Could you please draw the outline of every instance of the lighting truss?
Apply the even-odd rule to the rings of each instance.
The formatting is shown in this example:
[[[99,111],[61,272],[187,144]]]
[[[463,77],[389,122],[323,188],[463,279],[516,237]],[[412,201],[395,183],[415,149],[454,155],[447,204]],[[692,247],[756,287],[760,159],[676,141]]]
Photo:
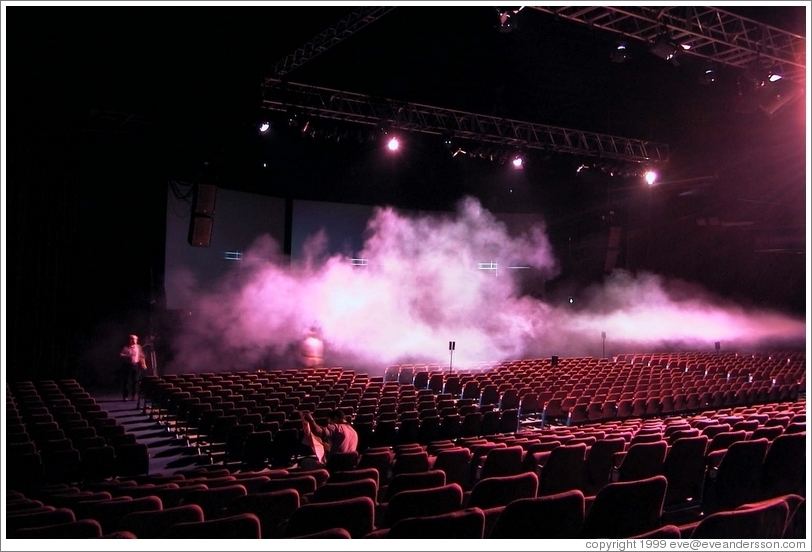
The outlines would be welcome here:
[[[667,160],[669,153],[667,144],[608,135],[478,114],[408,102],[387,99],[308,85],[268,79],[263,88],[262,108],[280,112],[299,111],[303,116],[376,127],[385,123],[392,129],[444,136],[451,134],[456,138],[517,148],[525,148],[619,160],[634,163],[659,163]]]
[[[768,61],[787,78],[804,85],[806,72],[806,38],[714,7],[700,6],[657,7],[629,6],[612,7],[601,6],[531,6],[536,10],[554,15],[561,18],[610,31],[651,44],[666,27],[675,43],[691,45],[682,53],[715,61],[722,64],[744,69],[757,58]]]
[[[339,43],[367,25],[375,21],[395,8],[394,6],[380,6],[378,7],[361,7],[355,10],[335,24],[322,32],[312,39],[278,62],[267,79],[279,78],[306,63],[313,58]]]

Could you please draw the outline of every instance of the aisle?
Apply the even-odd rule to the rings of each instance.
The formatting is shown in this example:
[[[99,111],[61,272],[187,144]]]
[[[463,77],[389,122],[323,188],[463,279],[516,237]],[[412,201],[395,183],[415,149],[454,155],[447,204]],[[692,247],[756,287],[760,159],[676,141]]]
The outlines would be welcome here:
[[[99,405],[109,413],[110,417],[116,419],[117,423],[125,427],[126,432],[135,435],[137,442],[147,444],[150,458],[149,463],[150,474],[163,473],[169,473],[198,465],[209,465],[209,460],[207,456],[198,454],[195,448],[186,446],[184,440],[177,437],[166,429],[164,425],[152,419],[142,412],[143,402],[137,403],[130,401],[121,401],[120,394],[107,391],[89,391]]]

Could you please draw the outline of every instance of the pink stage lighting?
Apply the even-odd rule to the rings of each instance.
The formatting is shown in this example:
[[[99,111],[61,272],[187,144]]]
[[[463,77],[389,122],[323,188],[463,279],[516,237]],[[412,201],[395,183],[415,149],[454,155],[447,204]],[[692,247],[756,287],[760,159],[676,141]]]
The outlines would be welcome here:
[[[396,151],[399,147],[399,142],[396,137],[392,137],[388,142],[387,145],[388,149],[392,151]]]
[[[656,181],[658,176],[656,172],[652,171],[647,171],[644,176],[646,182],[649,186],[653,185]]]

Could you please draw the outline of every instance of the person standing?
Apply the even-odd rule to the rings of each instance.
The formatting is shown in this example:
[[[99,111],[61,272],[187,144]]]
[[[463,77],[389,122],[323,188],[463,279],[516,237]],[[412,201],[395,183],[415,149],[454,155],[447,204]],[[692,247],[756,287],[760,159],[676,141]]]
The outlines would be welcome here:
[[[141,379],[141,373],[147,369],[146,359],[143,348],[138,342],[139,338],[133,334],[129,336],[129,344],[121,350],[120,355],[122,362],[120,375],[122,387],[122,396],[124,401],[128,401],[128,393],[133,401],[136,397],[137,386]]]
[[[319,367],[323,366],[324,360],[324,343],[320,338],[318,328],[313,326],[300,344],[300,361],[302,366],[307,367]]]

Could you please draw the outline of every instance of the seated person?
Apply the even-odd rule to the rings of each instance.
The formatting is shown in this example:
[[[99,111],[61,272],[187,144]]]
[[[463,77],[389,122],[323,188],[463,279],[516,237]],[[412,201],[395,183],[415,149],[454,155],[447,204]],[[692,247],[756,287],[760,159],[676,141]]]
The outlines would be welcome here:
[[[314,449],[315,457],[305,458],[300,465],[309,469],[325,467],[331,453],[356,451],[358,446],[358,435],[346,419],[344,414],[339,408],[331,411],[328,420],[328,425],[323,427],[317,424],[310,412],[302,412],[301,415],[304,427],[304,443]]]

